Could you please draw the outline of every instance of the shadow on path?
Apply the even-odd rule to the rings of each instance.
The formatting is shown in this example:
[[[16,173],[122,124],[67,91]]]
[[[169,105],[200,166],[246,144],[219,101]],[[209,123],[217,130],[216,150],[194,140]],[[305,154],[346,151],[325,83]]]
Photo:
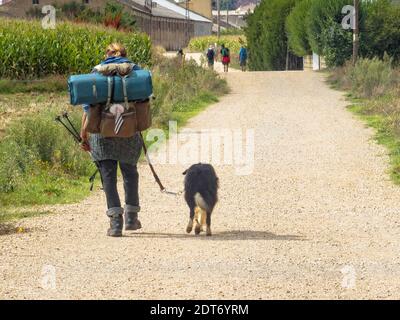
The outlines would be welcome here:
[[[147,238],[161,239],[166,238],[189,239],[198,239],[210,241],[253,240],[270,240],[293,241],[303,241],[307,240],[304,236],[298,235],[277,235],[273,233],[265,231],[239,230],[229,231],[217,232],[212,235],[212,237],[206,237],[203,232],[200,236],[196,236],[192,233],[193,234],[180,233],[182,234],[166,233],[148,233],[144,232],[125,234],[124,237]]]
[[[16,233],[18,232],[17,228],[14,224],[8,223],[0,223],[0,236],[3,235],[7,235],[11,234]]]

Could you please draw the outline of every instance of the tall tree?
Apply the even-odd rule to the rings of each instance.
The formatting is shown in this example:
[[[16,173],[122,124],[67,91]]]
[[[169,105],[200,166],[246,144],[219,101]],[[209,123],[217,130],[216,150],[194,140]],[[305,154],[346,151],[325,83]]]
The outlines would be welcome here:
[[[312,3],[312,0],[303,0],[298,2],[290,14],[287,18],[286,23],[286,28],[290,50],[295,54],[300,57],[305,56],[311,53],[311,48],[309,42],[306,26],[306,24]]]
[[[248,46],[251,56],[249,67],[253,70],[285,70],[287,63],[288,46],[287,37],[285,29],[285,25],[286,19],[297,0],[270,0],[268,1],[263,1],[256,8],[253,14],[249,14],[247,21],[248,25],[245,30],[247,38]]]

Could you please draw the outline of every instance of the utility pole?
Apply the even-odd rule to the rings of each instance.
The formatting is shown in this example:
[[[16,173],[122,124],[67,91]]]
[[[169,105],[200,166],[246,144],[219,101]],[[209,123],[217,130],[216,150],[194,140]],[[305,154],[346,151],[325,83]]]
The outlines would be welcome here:
[[[229,8],[227,7],[226,15],[227,14],[226,20],[226,24],[227,24],[226,28],[229,29]]]
[[[353,40],[353,64],[356,64],[358,56],[359,48],[359,36],[360,32],[359,27],[359,11],[360,5],[359,0],[354,0],[355,15],[354,19],[355,19],[354,23]]]
[[[220,37],[220,0],[217,0],[217,13],[218,11],[217,18],[217,23],[218,27],[217,34],[218,40]]]
[[[154,33],[153,20],[153,14],[152,10],[153,8],[153,4],[152,0],[149,0],[150,12],[150,31],[151,37],[154,37]]]
[[[187,44],[188,44],[190,40],[189,31],[189,22],[190,18],[189,9],[189,1],[191,0],[186,0],[186,40]]]

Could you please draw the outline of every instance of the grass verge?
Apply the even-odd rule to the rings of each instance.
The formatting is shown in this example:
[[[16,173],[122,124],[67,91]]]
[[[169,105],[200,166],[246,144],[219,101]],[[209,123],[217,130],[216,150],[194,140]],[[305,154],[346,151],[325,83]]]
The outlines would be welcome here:
[[[390,158],[390,177],[395,184],[400,185],[400,137],[396,131],[394,126],[393,119],[390,115],[382,113],[373,112],[370,107],[371,104],[381,103],[388,98],[390,100],[395,98],[391,96],[386,96],[386,97],[373,101],[364,100],[358,101],[348,107],[349,111],[356,115],[370,127],[375,129],[374,140],[379,144],[384,146],[388,150],[388,154]]]
[[[44,93],[53,92],[51,93],[60,92],[66,92],[67,88],[67,81],[66,77],[62,76],[50,76],[41,79],[23,80],[0,79],[0,94],[5,94],[28,93]]]
[[[375,128],[375,133],[374,137],[377,143],[386,147],[390,158],[390,175],[393,182],[400,185],[400,84],[399,79],[400,69],[395,67],[390,57],[386,56],[381,61],[377,58],[369,59],[360,59],[354,66],[349,62],[342,67],[332,70],[328,78],[328,81],[333,89],[344,90],[348,92],[347,97],[353,104],[347,108],[359,117],[370,127]]]
[[[177,121],[179,128],[185,125],[189,119],[195,116],[207,108],[210,104],[215,103],[219,101],[218,97],[214,94],[208,93],[202,93],[197,96],[193,98],[190,102],[185,103],[174,109],[171,115],[171,120]]]
[[[54,172],[44,170],[30,175],[24,178],[24,183],[14,190],[16,191],[3,193],[0,197],[0,202],[4,208],[8,208],[33,205],[58,204],[65,204],[77,202],[82,200],[89,195],[89,183],[87,177],[74,177],[63,172]]]
[[[50,214],[52,214],[52,212],[47,210],[38,210],[22,209],[12,210],[10,209],[6,210],[2,209],[0,212],[0,223],[9,222],[25,218],[29,218],[39,216]]]

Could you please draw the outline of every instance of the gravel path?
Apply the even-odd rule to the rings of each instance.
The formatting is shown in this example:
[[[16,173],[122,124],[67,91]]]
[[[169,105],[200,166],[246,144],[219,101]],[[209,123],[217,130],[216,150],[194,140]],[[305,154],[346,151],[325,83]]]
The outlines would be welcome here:
[[[346,102],[341,94],[328,88],[320,74],[308,72],[232,73],[226,76],[233,91],[190,122],[188,128],[239,128],[255,130],[255,169],[251,175],[236,175],[232,165],[216,166],[221,181],[220,202],[213,215],[213,237],[186,235],[184,231],[188,220],[188,211],[183,199],[160,194],[145,164],[140,165],[143,231],[136,233],[127,233],[122,239],[112,239],[105,236],[108,221],[104,213],[104,196],[99,190],[83,203],[52,208],[57,214],[20,221],[30,232],[0,236],[0,298],[40,298],[93,299],[101,298],[144,299],[209,299],[330,298],[337,299],[360,298],[400,298],[400,247],[398,207],[400,200],[400,190],[391,183],[387,174],[388,158],[383,148],[371,141],[372,132],[345,110]],[[158,165],[157,169],[164,182],[173,190],[181,190],[184,165]]]

